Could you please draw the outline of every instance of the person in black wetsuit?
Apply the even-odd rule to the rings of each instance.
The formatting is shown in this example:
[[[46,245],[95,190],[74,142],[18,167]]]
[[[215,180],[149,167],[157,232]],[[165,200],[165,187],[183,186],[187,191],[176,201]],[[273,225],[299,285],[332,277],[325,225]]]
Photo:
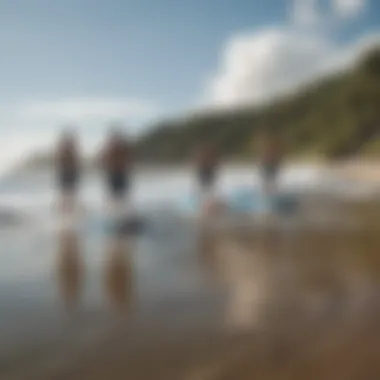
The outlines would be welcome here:
[[[130,180],[132,161],[132,154],[130,145],[122,133],[118,130],[113,130],[110,135],[110,137],[106,145],[103,157],[103,166],[105,171],[109,194],[113,201],[122,201],[130,189]]]
[[[261,174],[262,172],[263,184],[264,192],[268,195],[272,195],[277,189],[277,181],[279,170],[280,172],[283,156],[283,149],[282,140],[278,133],[267,131],[269,132],[264,133],[261,141],[260,158]]]
[[[60,139],[57,151],[56,163],[58,175],[58,184],[62,197],[62,202],[61,207],[64,212],[68,211],[72,212],[75,205],[75,197],[79,179],[80,171],[80,161],[77,143],[74,134],[70,131],[65,131]]]
[[[209,197],[214,189],[215,184],[218,170],[219,166],[219,157],[217,151],[215,147],[212,143],[208,142],[201,146],[196,157],[197,175],[202,197]]]

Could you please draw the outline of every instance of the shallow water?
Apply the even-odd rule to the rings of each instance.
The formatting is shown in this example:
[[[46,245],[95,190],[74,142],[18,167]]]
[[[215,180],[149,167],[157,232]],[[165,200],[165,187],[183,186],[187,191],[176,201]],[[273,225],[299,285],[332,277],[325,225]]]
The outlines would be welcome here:
[[[298,335],[312,334],[321,324],[326,329],[359,315],[365,325],[368,316],[378,309],[378,280],[374,265],[366,262],[362,257],[372,257],[379,240],[372,234],[372,244],[368,245],[369,235],[359,232],[349,235],[342,231],[296,231],[292,234],[276,229],[241,235],[215,235],[203,232],[198,227],[185,224],[181,232],[168,238],[151,237],[123,239],[111,236],[81,235],[72,230],[36,235],[26,233],[17,237],[9,236],[2,254],[0,303],[0,377],[31,378],[65,374],[66,369],[84,368],[91,372],[98,365],[88,358],[101,356],[112,372],[108,349],[131,358],[136,357],[143,361],[133,371],[142,371],[151,354],[160,353],[159,344],[167,351],[166,358],[160,362],[166,369],[168,378],[175,378],[170,358],[175,359],[176,346],[186,358],[186,352],[206,343],[211,338],[228,352],[233,340],[238,348],[252,334],[268,334],[276,346],[276,336],[291,335],[296,340],[288,343],[289,347],[297,346]],[[196,364],[185,361],[176,374],[205,363],[207,355],[218,355],[219,349],[211,344],[202,355],[191,354]],[[122,373],[132,375],[128,367],[122,367]]]
[[[354,352],[356,347],[370,346],[378,335],[380,263],[377,254],[380,242],[374,225],[348,232],[341,228],[316,230],[299,225],[292,229],[276,226],[258,230],[206,232],[197,224],[174,219],[174,224],[162,234],[150,234],[124,239],[94,231],[15,228],[2,230],[0,260],[0,378],[31,379],[57,378],[64,379],[125,379],[219,379],[283,378],[296,379],[300,355],[316,367],[329,360],[343,371],[351,364],[353,372],[360,369],[358,380],[365,378],[368,371],[380,376],[380,369],[366,357],[359,357],[356,362],[349,359],[353,353],[345,351],[348,345]],[[298,378],[317,379],[315,369]],[[345,378],[334,372],[335,378],[325,374],[321,379]],[[331,342],[327,349],[324,342]]]
[[[163,169],[151,170],[145,169],[135,170],[131,195],[133,204],[139,207],[173,205],[188,195],[197,191],[196,178],[192,170],[184,168],[168,170]],[[56,193],[55,184],[55,176],[53,172],[45,171],[17,174],[0,179],[0,205],[19,207],[30,207],[35,211],[54,202]],[[216,192],[221,194],[246,185],[256,189],[260,183],[257,168],[243,166],[231,167],[227,166],[221,171]],[[320,169],[310,166],[289,167],[280,178],[280,184],[282,188],[306,189],[315,187],[318,183],[322,185]],[[105,199],[105,190],[101,173],[87,173],[83,179],[80,190],[80,198],[89,208],[98,207]]]

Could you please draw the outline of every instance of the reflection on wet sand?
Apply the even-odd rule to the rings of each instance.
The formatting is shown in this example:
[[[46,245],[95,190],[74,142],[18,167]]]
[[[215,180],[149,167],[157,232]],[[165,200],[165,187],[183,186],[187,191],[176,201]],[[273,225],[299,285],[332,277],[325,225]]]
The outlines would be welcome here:
[[[104,282],[107,299],[114,309],[120,312],[124,312],[129,309],[132,296],[132,265],[131,261],[132,249],[132,240],[116,237],[110,239],[107,243],[107,247],[105,267]]]
[[[264,233],[251,236],[247,238],[218,235],[202,235],[200,239],[202,265],[214,282],[225,287],[227,296],[226,315],[227,324],[234,329],[258,329],[270,320],[280,326],[284,323],[296,324],[302,320],[319,318],[325,316],[331,318],[337,313],[344,313],[360,303],[370,287],[367,275],[361,274],[358,262],[350,262],[349,252],[356,248],[353,242],[357,241],[357,237],[351,239],[346,236],[339,238],[337,233],[320,233],[304,231],[300,236],[287,236],[287,241],[278,233],[269,230]]]
[[[55,357],[64,358],[76,344],[85,358],[69,360],[53,370],[56,376],[42,375],[38,379],[62,378],[69,374],[70,379],[198,379],[295,379],[378,379],[380,373],[378,353],[380,311],[379,294],[380,263],[378,254],[379,236],[373,229],[353,231],[300,229],[294,233],[274,230],[204,234],[197,240],[175,245],[172,252],[161,240],[149,237],[148,244],[138,244],[139,253],[131,249],[132,241],[109,237],[103,246],[93,241],[94,248],[86,258],[89,267],[88,276],[96,276],[96,281],[89,281],[89,287],[94,286],[96,303],[83,303],[84,312],[77,331],[73,323],[63,333],[73,346],[58,343]],[[72,305],[78,302],[81,287],[82,269],[78,236],[68,234],[60,239],[59,272],[63,296],[66,303]],[[133,310],[133,318],[114,317],[96,301],[108,302],[117,313],[129,309],[135,291],[134,280],[139,284],[139,303]],[[52,363],[50,347],[39,356],[41,362]],[[192,246],[196,243],[199,249],[198,265],[194,265]],[[82,348],[78,342],[91,334],[90,343]],[[17,360],[9,371],[17,371],[23,368]],[[26,378],[31,378],[28,364],[23,370]],[[29,316],[21,321],[25,324],[34,323]],[[31,355],[29,362],[32,367],[38,361]],[[190,322],[183,323],[184,309]],[[132,275],[131,259],[137,260]],[[211,279],[205,286],[204,273]],[[31,253],[25,250],[20,259]],[[12,378],[4,376],[1,368],[0,378]],[[37,304],[30,303],[30,310]],[[47,329],[44,323],[40,331]],[[18,312],[22,318],[27,314]]]
[[[264,246],[257,245],[248,247],[233,241],[227,241],[223,246],[221,253],[221,259],[225,261],[225,273],[230,289],[226,316],[228,325],[237,329],[246,329],[254,326],[259,327],[260,322],[264,311],[265,302],[268,298],[269,286],[269,271],[268,258]]]
[[[60,287],[60,291],[62,299],[67,309],[72,309],[78,304],[82,281],[83,270],[81,257],[79,237],[76,231],[72,230],[70,231],[62,231],[59,235],[59,246],[58,269],[58,276]]]
[[[222,284],[227,287],[228,300],[226,308],[226,321],[228,326],[234,329],[244,329],[253,327],[258,325],[269,288],[269,260],[271,256],[269,250],[270,246],[265,244],[245,245],[232,238],[224,236],[216,236],[212,234],[205,234],[201,236],[201,253],[203,260],[203,265],[207,268],[210,275],[217,283]]]
[[[218,247],[218,239],[216,235],[211,232],[204,231],[199,235],[198,245],[198,249],[200,260],[200,267],[204,270],[211,281],[217,285],[223,282],[222,273],[218,259],[217,251]]]

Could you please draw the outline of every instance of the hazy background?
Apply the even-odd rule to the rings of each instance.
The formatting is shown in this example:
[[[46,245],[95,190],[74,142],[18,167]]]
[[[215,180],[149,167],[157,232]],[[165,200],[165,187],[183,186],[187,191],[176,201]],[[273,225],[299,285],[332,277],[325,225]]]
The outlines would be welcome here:
[[[196,110],[233,107],[248,103],[259,104],[316,78],[349,67],[369,47],[379,44],[380,4],[375,0],[266,0],[218,0],[185,2],[158,0],[97,1],[83,0],[54,1],[42,0],[1,0],[0,5],[0,80],[2,87],[0,98],[0,130],[2,145],[0,156],[0,170],[16,160],[48,146],[52,142],[62,125],[71,124],[76,126],[86,151],[91,151],[97,146],[109,121],[119,121],[125,123],[126,131],[136,136],[162,118],[176,116]]]

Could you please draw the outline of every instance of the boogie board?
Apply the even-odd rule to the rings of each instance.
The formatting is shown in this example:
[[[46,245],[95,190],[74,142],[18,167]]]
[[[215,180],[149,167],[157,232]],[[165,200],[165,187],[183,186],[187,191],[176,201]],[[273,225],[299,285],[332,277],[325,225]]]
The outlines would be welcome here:
[[[224,204],[226,209],[235,213],[243,213],[258,214],[272,212],[286,215],[295,213],[299,207],[299,201],[296,195],[288,193],[281,193],[271,196],[266,196],[262,193],[251,189],[242,188],[244,189],[238,189],[217,200],[217,202]],[[184,198],[181,207],[183,211],[190,214],[198,212],[202,205],[202,201],[200,197],[190,195]]]
[[[279,193],[272,195],[266,195],[260,192],[256,192],[249,189],[242,189],[232,193],[229,197],[227,201],[231,209],[238,212],[244,212],[263,213],[272,212],[280,214],[292,214],[298,210],[299,205],[299,201],[295,195],[290,193]]]

